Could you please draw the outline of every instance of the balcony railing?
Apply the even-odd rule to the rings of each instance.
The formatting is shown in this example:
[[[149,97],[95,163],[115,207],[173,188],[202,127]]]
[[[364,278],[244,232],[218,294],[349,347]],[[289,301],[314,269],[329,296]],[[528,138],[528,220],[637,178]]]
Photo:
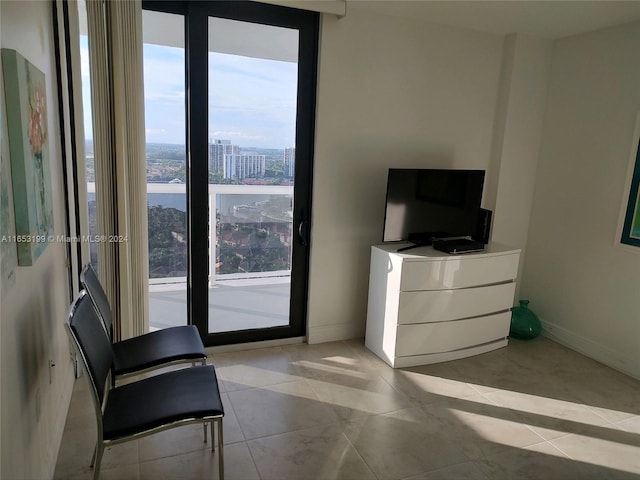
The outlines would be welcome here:
[[[224,280],[289,276],[291,255],[293,186],[267,185],[231,185],[209,184],[209,285],[214,286],[217,280]],[[149,225],[156,235],[159,228],[172,237],[173,249],[167,248],[164,254],[168,260],[171,254],[180,256],[179,245],[184,245],[184,256],[186,260],[186,185],[182,183],[147,183],[147,196],[150,209],[157,206],[184,214],[184,225],[176,225],[176,220],[163,220],[167,225]],[[165,284],[186,283],[186,267],[184,275],[152,274],[150,289]],[[153,261],[162,263],[163,252],[154,250],[157,238],[150,238],[150,257],[154,256]],[[256,259],[256,250],[268,253],[275,249],[280,249],[275,261],[267,260],[268,254]],[[87,189],[90,202],[95,199],[95,183],[87,183]],[[223,262],[238,263],[232,267]],[[90,219],[90,224],[95,226],[95,219]],[[251,256],[251,262],[242,263]]]

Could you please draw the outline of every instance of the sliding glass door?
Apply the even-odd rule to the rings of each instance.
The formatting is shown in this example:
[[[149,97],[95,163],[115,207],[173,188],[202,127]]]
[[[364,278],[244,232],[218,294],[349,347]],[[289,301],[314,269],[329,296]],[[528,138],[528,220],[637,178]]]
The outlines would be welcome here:
[[[186,141],[187,161],[185,183],[187,224],[185,237],[187,257],[186,304],[189,321],[198,326],[206,344],[213,345],[301,336],[305,334],[310,213],[318,23],[317,14],[250,2],[143,2],[145,8],[184,15],[186,28]]]
[[[186,192],[187,152],[185,144],[186,132],[185,109],[185,15],[144,10],[142,15],[143,25],[143,55],[146,141],[146,154],[149,255],[149,323],[152,330],[187,324],[187,209]]]

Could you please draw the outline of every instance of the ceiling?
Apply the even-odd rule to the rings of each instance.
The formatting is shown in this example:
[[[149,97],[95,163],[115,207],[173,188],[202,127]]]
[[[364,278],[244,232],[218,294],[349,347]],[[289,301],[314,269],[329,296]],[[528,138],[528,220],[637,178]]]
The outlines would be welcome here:
[[[596,0],[579,0],[575,1],[555,0],[541,0],[537,1],[523,0],[499,1],[489,0],[346,0],[347,18],[351,9],[361,9],[387,15],[412,18],[445,25],[499,34],[519,33],[553,39],[574,35],[622,24],[640,20],[640,1]]]

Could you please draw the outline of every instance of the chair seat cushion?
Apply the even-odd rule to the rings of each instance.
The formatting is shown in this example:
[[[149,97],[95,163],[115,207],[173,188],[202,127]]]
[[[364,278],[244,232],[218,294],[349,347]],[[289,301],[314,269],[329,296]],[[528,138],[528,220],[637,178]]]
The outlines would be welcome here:
[[[113,344],[114,363],[113,372],[116,376],[135,372],[179,360],[198,360],[206,357],[203,344],[196,327],[192,325],[175,327],[159,330]]]
[[[215,371],[212,365],[185,368],[162,374],[128,384],[116,387],[109,391],[103,418],[103,440],[113,440],[154,429],[178,421],[192,419],[201,419],[207,417],[220,417],[224,414]]]

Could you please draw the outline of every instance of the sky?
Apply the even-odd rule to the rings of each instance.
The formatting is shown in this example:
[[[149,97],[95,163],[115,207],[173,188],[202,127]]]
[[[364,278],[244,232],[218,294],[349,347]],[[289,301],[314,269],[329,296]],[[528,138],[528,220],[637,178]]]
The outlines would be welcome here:
[[[243,147],[281,148],[295,146],[295,128],[297,81],[297,64],[288,62],[209,52],[209,139],[225,139]],[[162,143],[185,144],[185,109],[184,48],[144,44],[145,129],[147,143]],[[88,42],[86,36],[81,36],[80,44],[82,68],[82,81],[85,135],[88,139],[92,138],[89,72]]]

